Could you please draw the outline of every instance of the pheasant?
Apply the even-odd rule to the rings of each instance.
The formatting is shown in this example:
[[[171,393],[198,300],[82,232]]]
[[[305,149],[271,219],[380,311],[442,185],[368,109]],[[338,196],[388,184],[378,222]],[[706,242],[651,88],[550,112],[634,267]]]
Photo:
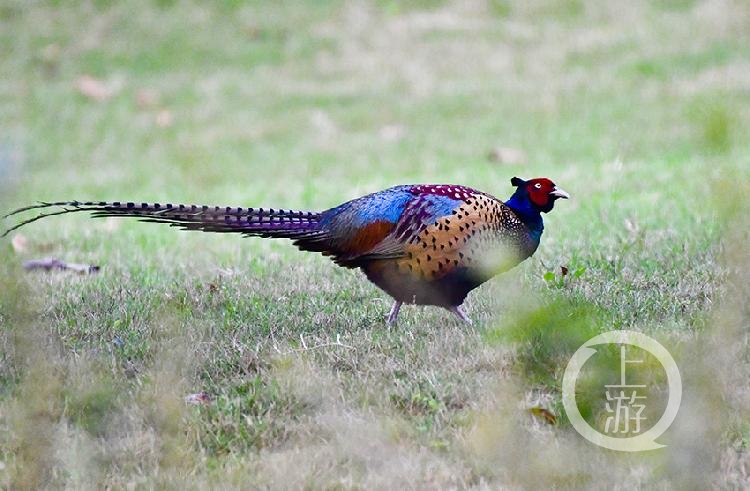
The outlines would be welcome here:
[[[399,185],[355,199],[321,212],[297,211],[272,208],[254,208],[161,204],[157,203],[72,201],[44,202],[12,211],[7,217],[31,210],[42,209],[46,211],[5,230],[3,236],[20,227],[45,217],[75,212],[90,212],[95,217],[135,217],[145,222],[168,224],[182,229],[276,238],[289,238],[301,250],[318,252],[331,257],[336,264],[348,268],[360,268],[371,282],[393,297],[394,302],[387,319],[389,325],[396,322],[402,304],[434,305],[448,309],[465,322],[472,323],[461,307],[469,292],[495,275],[510,269],[532,255],[538,247],[543,230],[542,214],[551,211],[557,199],[570,196],[547,178],[525,180],[515,177],[510,182],[516,189],[510,199],[504,202],[486,193],[461,185]]]

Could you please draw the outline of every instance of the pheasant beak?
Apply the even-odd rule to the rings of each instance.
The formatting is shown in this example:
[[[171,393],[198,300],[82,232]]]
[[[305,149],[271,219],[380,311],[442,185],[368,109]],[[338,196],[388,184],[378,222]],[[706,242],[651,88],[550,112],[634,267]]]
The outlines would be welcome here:
[[[552,192],[549,193],[549,195],[554,197],[557,198],[569,199],[570,195],[565,191],[561,188],[555,187]]]

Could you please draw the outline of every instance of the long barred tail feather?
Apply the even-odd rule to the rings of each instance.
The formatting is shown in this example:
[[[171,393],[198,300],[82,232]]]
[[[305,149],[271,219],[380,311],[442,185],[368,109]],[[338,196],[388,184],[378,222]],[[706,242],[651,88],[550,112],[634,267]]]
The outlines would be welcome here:
[[[328,234],[319,227],[320,213],[278,209],[208,206],[123,202],[61,201],[63,202],[42,202],[38,204],[17,209],[3,217],[6,218],[32,210],[46,210],[41,213],[5,230],[1,237],[5,237],[11,232],[21,227],[46,217],[78,212],[90,212],[93,217],[133,217],[145,222],[168,224],[186,230],[195,230],[222,233],[239,233],[246,236],[255,236],[275,238],[291,238],[301,249],[325,252]]]

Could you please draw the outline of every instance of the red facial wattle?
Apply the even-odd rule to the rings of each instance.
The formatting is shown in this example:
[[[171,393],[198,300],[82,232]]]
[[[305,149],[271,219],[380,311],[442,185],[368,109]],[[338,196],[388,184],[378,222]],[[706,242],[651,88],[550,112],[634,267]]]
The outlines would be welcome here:
[[[535,179],[528,182],[527,189],[530,199],[538,208],[544,208],[549,205],[550,195],[555,189],[555,185],[547,179]]]

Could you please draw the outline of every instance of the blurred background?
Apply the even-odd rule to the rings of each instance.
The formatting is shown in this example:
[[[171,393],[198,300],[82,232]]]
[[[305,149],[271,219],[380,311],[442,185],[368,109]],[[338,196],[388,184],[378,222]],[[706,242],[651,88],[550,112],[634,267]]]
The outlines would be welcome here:
[[[750,171],[750,5],[732,0],[663,0],[612,2],[578,0],[352,1],[0,1],[0,211],[42,200],[131,200],[320,210],[395,184],[426,182],[465,184],[507,199],[511,177],[549,177],[573,196],[547,217],[540,252],[521,267],[473,294],[468,307],[477,329],[456,326],[438,309],[404,309],[404,324],[395,332],[381,325],[389,300],[354,272],[338,270],[318,256],[300,254],[288,243],[184,233],[140,224],[62,217],[27,226],[0,244],[3,258],[0,418],[0,482],[9,487],[236,486],[387,488],[409,483],[413,488],[652,486],[742,487],[750,485],[748,401],[747,218]],[[614,328],[642,330],[663,340],[685,371],[686,404],[666,451],[626,457],[604,453],[578,438],[560,412],[559,390],[565,362],[586,336]],[[99,276],[28,275],[19,268],[22,260],[49,255],[104,266]],[[534,406],[557,413],[558,425],[540,424],[517,409]],[[184,405],[183,396],[203,390],[210,396],[207,405]]]

